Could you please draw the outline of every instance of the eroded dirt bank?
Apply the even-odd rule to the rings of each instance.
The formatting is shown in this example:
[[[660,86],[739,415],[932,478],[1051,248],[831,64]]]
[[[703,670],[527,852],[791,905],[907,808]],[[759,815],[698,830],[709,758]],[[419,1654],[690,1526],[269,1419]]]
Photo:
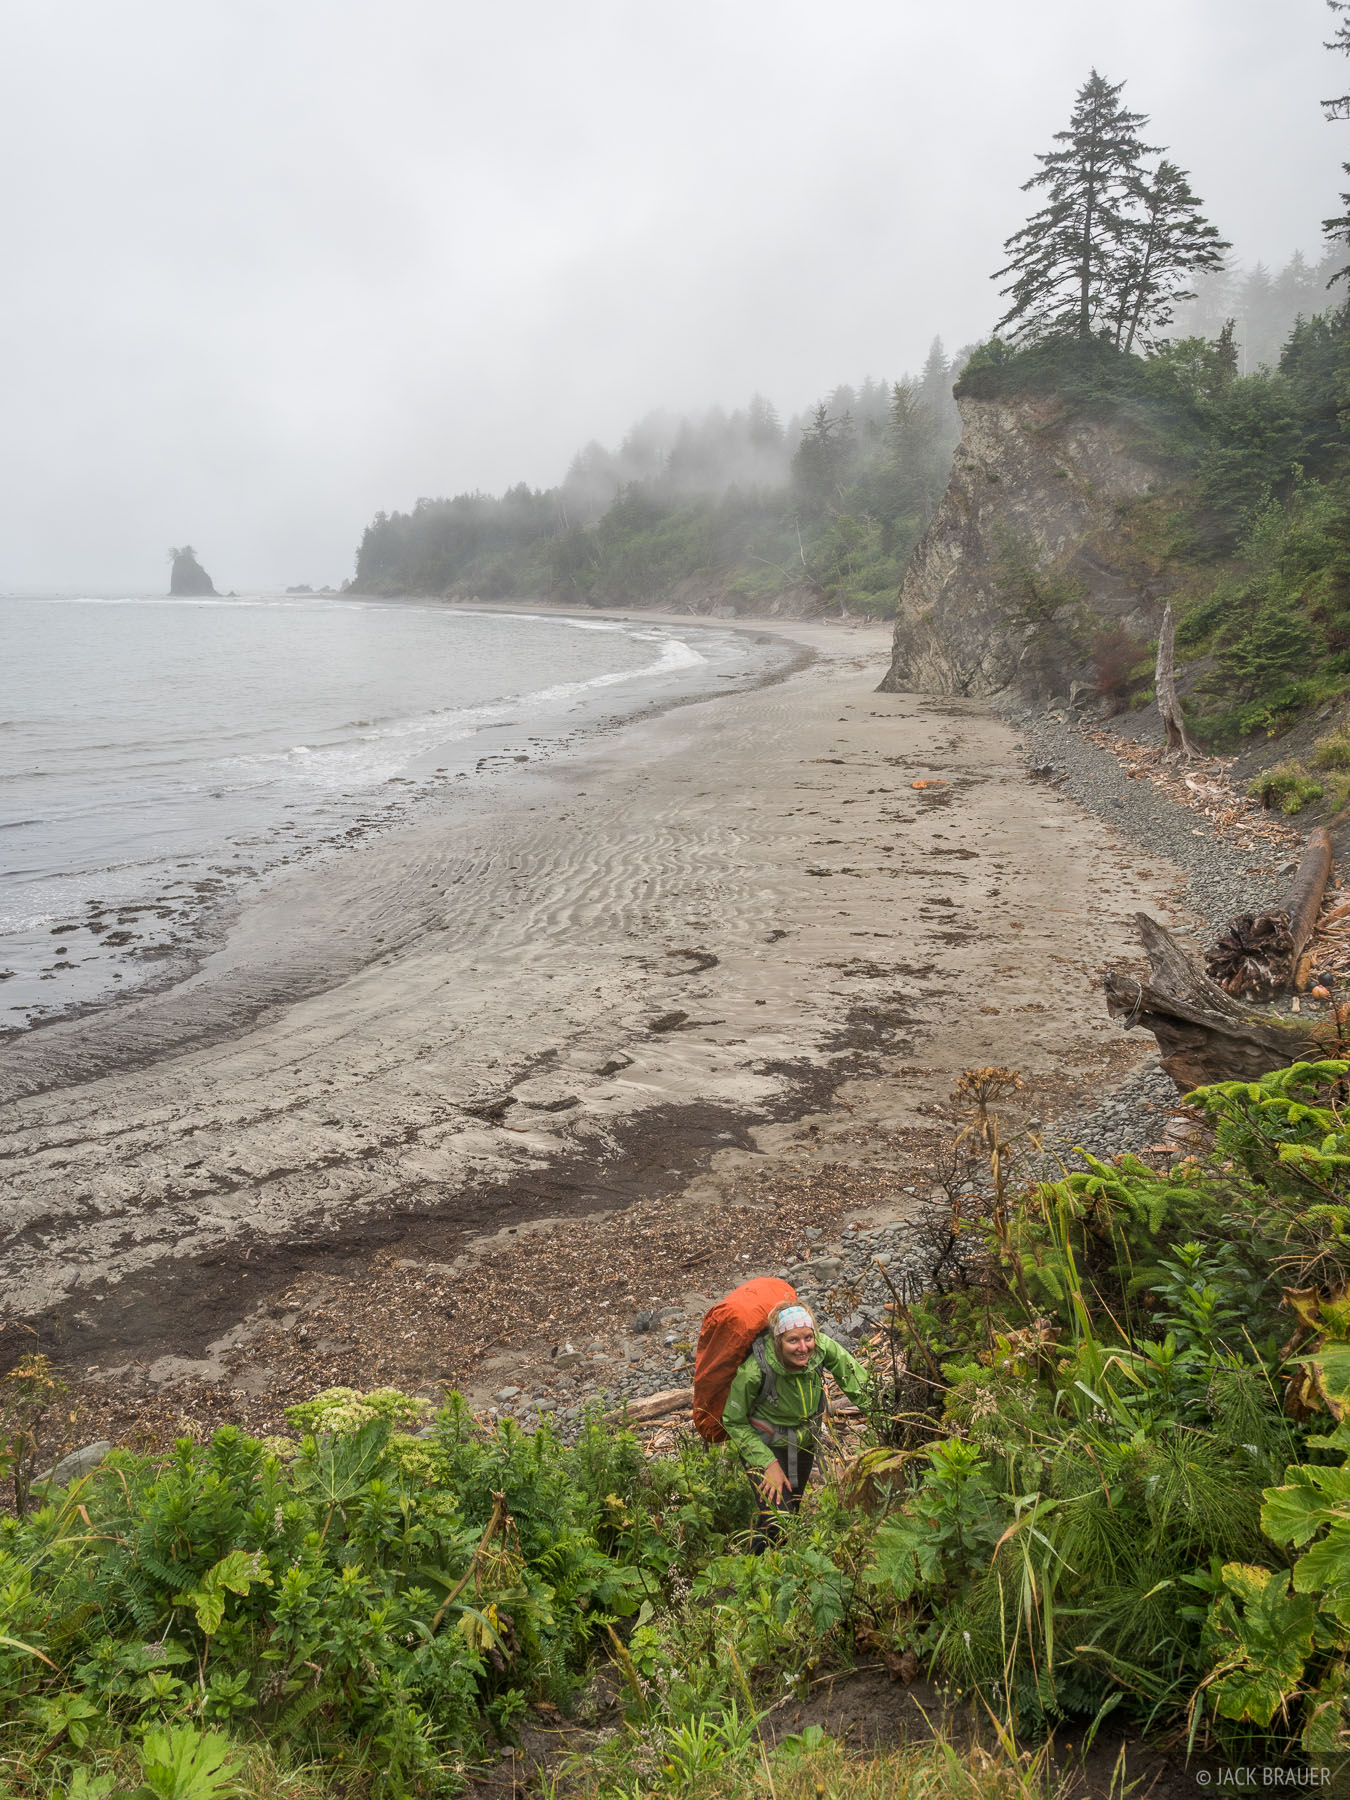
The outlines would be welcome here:
[[[1103,962],[1133,952],[1127,921],[1140,904],[1168,916],[1174,874],[1024,773],[1012,731],[976,705],[873,692],[888,657],[886,631],[777,625],[820,655],[778,685],[670,712],[598,740],[568,762],[524,771],[498,815],[391,834],[324,870],[278,882],[194,980],[201,1006],[242,967],[255,979],[341,934],[386,939],[376,960],[316,995],[273,1006],[240,1034],[10,1101],[4,1123],[4,1312],[36,1328],[111,1421],[275,1417],[285,1401],[337,1381],[480,1382],[484,1365],[586,1325],[630,1329],[629,1309],[717,1291],[733,1276],[789,1260],[808,1231],[903,1215],[925,1191],[923,1104],[946,1094],[963,1067],[997,1061],[1023,1071],[1038,1111],[1075,1099],[1146,1053],[1105,1019],[1095,984]],[[1,1341],[17,1350],[34,1340],[11,1323]],[[334,1311],[344,1330],[305,1322]]]

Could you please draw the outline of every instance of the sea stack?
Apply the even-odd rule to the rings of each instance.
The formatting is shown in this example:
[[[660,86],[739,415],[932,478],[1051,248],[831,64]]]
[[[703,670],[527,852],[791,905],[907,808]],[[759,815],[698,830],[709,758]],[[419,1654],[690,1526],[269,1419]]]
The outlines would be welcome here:
[[[192,546],[187,545],[180,547],[171,547],[169,554],[172,560],[170,591],[170,596],[215,596],[217,592],[210,577],[200,564]]]

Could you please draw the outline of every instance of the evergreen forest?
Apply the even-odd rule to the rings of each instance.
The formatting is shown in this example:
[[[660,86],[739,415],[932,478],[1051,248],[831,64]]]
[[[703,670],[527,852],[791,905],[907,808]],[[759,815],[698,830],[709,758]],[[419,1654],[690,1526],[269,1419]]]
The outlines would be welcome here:
[[[801,610],[892,617],[910,553],[942,497],[961,427],[953,390],[969,360],[1000,355],[1002,339],[949,354],[938,337],[918,375],[886,384],[870,379],[836,388],[804,416],[783,421],[773,403],[756,394],[743,408],[688,417],[654,413],[633,426],[615,451],[593,441],[578,452],[557,488],[538,490],[521,483],[499,496],[477,493],[418,500],[409,512],[377,513],[359,545],[353,588],[362,592],[490,599],[543,599],[597,606],[664,604],[687,610],[764,611],[786,594],[801,597]],[[1159,356],[1170,368],[1194,354],[1194,340],[1226,339],[1235,372],[1267,380],[1297,323],[1327,309],[1326,283],[1338,260],[1331,252],[1315,266],[1299,253],[1274,274],[1260,264],[1244,269],[1230,258],[1195,280],[1194,297],[1178,303],[1172,336],[1146,356],[1129,354],[1142,368]]]
[[[891,617],[911,551],[940,501],[962,425],[953,393],[991,393],[990,369],[999,366],[1001,391],[1014,392],[1022,377],[1100,409],[1128,391],[1131,418],[1154,409],[1153,449],[1184,483],[1193,471],[1196,514],[1163,548],[1168,557],[1202,563],[1224,555],[1231,570],[1242,563],[1260,513],[1267,561],[1275,505],[1302,519],[1334,477],[1336,412],[1315,422],[1312,386],[1330,372],[1343,322],[1328,291],[1343,258],[1335,227],[1320,259],[1295,253],[1279,271],[1237,263],[1178,163],[1143,139],[1149,125],[1095,69],[1078,94],[1069,122],[1026,185],[1042,202],[1004,246],[1008,261],[997,275],[1007,307],[992,338],[951,355],[937,337],[918,376],[840,386],[786,425],[773,402],[756,393],[743,408],[685,416],[654,412],[633,426],[615,451],[593,441],[577,453],[558,487],[419,499],[410,512],[378,513],[360,543],[353,586],[363,592],[431,594],[458,599],[544,598],[584,605],[663,604],[685,610],[754,613],[788,600],[794,610]],[[1286,636],[1285,672],[1314,647],[1317,630]],[[1257,673],[1242,685],[1248,711],[1271,687]],[[1200,620],[1189,628],[1192,648],[1210,627]],[[1226,603],[1217,599],[1203,619],[1215,624]],[[1226,487],[1214,474],[1219,462],[1231,471]]]
[[[950,391],[959,367],[938,339],[918,378],[838,386],[805,417],[784,424],[772,402],[756,394],[744,408],[689,417],[654,414],[634,425],[615,452],[593,442],[577,453],[558,488],[540,491],[520,485],[499,496],[476,494],[418,501],[410,513],[378,514],[360,544],[354,585],[363,592],[448,594],[460,598],[545,597],[578,604],[669,604],[704,611],[710,602],[752,613],[786,592],[803,591],[810,609],[889,615],[912,546],[940,500],[961,426]]]

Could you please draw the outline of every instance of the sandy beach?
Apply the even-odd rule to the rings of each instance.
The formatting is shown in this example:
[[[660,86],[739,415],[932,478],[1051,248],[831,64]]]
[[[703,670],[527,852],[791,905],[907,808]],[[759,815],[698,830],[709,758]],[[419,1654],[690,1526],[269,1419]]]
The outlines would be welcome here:
[[[1128,920],[1141,904],[1168,917],[1178,888],[1172,866],[1144,855],[1024,770],[1011,728],[977,705],[874,692],[886,665],[888,628],[763,622],[813,655],[778,682],[642,719],[516,777],[488,808],[390,833],[317,870],[288,871],[243,913],[199,972],[170,992],[31,1034],[0,1058],[5,1234],[0,1267],[8,1355],[42,1341],[82,1380],[168,1392],[184,1382],[226,1390],[283,1295],[293,1324],[305,1286],[436,1255],[444,1267],[528,1236],[540,1270],[554,1242],[574,1301],[602,1277],[607,1229],[622,1230],[650,1295],[688,1290],[687,1244],[631,1237],[636,1220],[701,1220],[717,1241],[719,1215],[777,1165],[800,1161],[805,1132],[839,1208],[902,1209],[923,1178],[904,1142],[966,1066],[998,1062],[1022,1070],[1044,1110],[1137,1063],[1148,1049],[1106,1019],[1097,981],[1104,962],[1134,953]],[[363,1372],[410,1382],[470,1374],[421,1318],[418,1355]],[[304,1362],[313,1383],[362,1374],[351,1338]],[[753,1261],[722,1229],[727,1258]],[[505,1334],[479,1331],[474,1356]]]

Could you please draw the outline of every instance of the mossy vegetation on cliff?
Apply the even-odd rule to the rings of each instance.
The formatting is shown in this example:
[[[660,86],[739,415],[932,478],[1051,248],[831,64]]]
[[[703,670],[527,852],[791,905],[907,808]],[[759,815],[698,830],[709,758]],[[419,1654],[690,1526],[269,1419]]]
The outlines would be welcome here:
[[[1032,699],[1087,686],[1115,705],[1144,699],[1150,653],[1167,600],[1180,620],[1181,680],[1192,737],[1209,748],[1230,749],[1256,734],[1277,735],[1310,707],[1333,702],[1350,688],[1350,305],[1295,318],[1275,364],[1247,372],[1232,316],[1213,336],[1178,334],[1174,323],[1202,286],[1231,289],[1225,242],[1205,219],[1182,171],[1166,160],[1150,171],[1142,116],[1125,110],[1121,91],[1094,71],[1078,93],[1071,120],[1024,188],[1046,191],[1046,205],[1006,241],[1007,340],[996,336],[971,355],[956,389],[965,427],[950,492],[915,556],[900,599],[893,666],[885,684],[985,695],[1010,690]],[[1290,292],[1306,293],[1311,271],[1300,257],[1286,270]],[[1344,239],[1345,220],[1330,220],[1328,235]]]
[[[1231,332],[1165,343],[1146,357],[1126,354],[1102,339],[1056,338],[1018,349],[996,339],[975,351],[955,390],[967,413],[1018,420],[1031,456],[1040,433],[1047,467],[984,504],[1009,513],[1001,534],[996,518],[978,526],[1003,628],[1017,630],[1026,582],[1005,577],[1008,531],[1052,517],[1055,473],[1085,496],[1092,485],[1082,468],[1050,467],[1065,446],[1085,443],[1084,431],[1148,477],[1105,498],[1098,487],[1066,552],[1063,523],[1047,524],[1041,536],[1060,541],[1057,557],[1028,537],[1020,559],[1051,584],[1080,576],[1079,628],[1057,636],[1058,672],[1042,686],[1064,692],[1074,677],[1119,702],[1142,702],[1151,679],[1151,644],[1164,597],[1175,607],[1187,715],[1197,740],[1212,749],[1230,750],[1255,735],[1276,736],[1303,713],[1350,692],[1350,447],[1342,412],[1350,398],[1350,306],[1295,324],[1276,368],[1241,375]],[[1131,631],[1121,636],[1117,614],[1132,607]]]

